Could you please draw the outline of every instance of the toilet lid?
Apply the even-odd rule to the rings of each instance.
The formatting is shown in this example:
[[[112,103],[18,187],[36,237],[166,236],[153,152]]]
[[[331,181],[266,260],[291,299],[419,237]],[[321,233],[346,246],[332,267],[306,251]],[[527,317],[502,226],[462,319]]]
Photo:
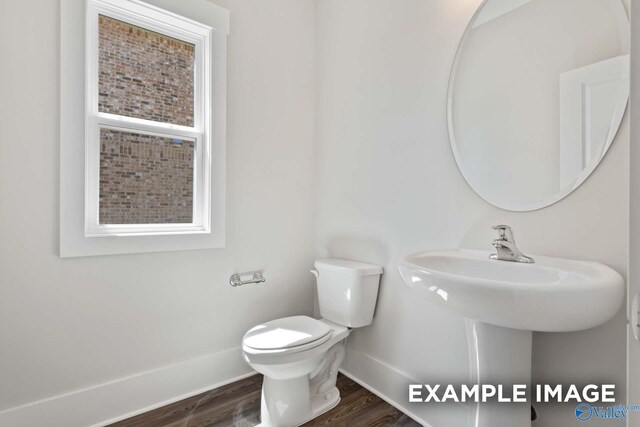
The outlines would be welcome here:
[[[331,328],[324,323],[307,316],[293,316],[279,319],[264,323],[256,326],[247,332],[243,339],[243,344],[251,348],[259,350],[271,350],[284,349],[304,345],[323,338],[331,332]]]

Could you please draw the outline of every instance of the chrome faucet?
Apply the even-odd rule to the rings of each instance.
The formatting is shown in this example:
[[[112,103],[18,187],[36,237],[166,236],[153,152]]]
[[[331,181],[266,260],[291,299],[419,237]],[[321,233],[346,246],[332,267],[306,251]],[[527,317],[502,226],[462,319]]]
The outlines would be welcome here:
[[[534,259],[525,255],[517,248],[514,237],[514,234],[510,226],[506,225],[498,225],[493,227],[493,229],[498,231],[499,237],[494,240],[492,244],[496,249],[497,253],[490,255],[490,259],[505,261],[524,263],[535,263]]]

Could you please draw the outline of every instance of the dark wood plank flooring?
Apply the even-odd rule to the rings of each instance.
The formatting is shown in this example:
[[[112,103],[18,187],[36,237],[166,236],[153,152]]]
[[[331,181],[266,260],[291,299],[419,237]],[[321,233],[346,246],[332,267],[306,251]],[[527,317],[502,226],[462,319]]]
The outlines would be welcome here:
[[[257,375],[157,409],[111,425],[110,427],[207,427],[211,426],[222,427],[253,427],[259,423],[262,376]],[[392,427],[419,426],[419,424],[400,411],[348,378],[340,374],[337,383],[342,398],[338,406],[330,411],[305,424],[305,426],[365,426]]]

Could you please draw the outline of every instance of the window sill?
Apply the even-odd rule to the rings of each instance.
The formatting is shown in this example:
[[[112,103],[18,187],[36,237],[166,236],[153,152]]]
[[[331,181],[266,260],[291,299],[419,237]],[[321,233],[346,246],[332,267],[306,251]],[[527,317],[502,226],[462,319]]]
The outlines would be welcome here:
[[[165,230],[155,229],[146,231],[138,230],[131,231],[120,229],[116,229],[108,230],[102,229],[85,232],[85,237],[89,238],[112,237],[129,237],[152,236],[174,236],[179,235],[210,234],[211,230],[202,227],[190,228],[185,227],[184,229]]]

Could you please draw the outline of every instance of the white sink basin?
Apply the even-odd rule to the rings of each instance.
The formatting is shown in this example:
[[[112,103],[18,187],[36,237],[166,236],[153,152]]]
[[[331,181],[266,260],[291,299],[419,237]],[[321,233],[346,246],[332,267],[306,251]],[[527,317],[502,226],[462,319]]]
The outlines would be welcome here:
[[[399,269],[404,281],[417,292],[469,319],[503,327],[528,331],[563,332],[583,330],[598,326],[610,320],[621,308],[625,291],[623,278],[616,271],[600,263],[535,256],[535,264],[525,264],[489,259],[489,252],[465,250],[451,250],[418,253],[401,258]]]

